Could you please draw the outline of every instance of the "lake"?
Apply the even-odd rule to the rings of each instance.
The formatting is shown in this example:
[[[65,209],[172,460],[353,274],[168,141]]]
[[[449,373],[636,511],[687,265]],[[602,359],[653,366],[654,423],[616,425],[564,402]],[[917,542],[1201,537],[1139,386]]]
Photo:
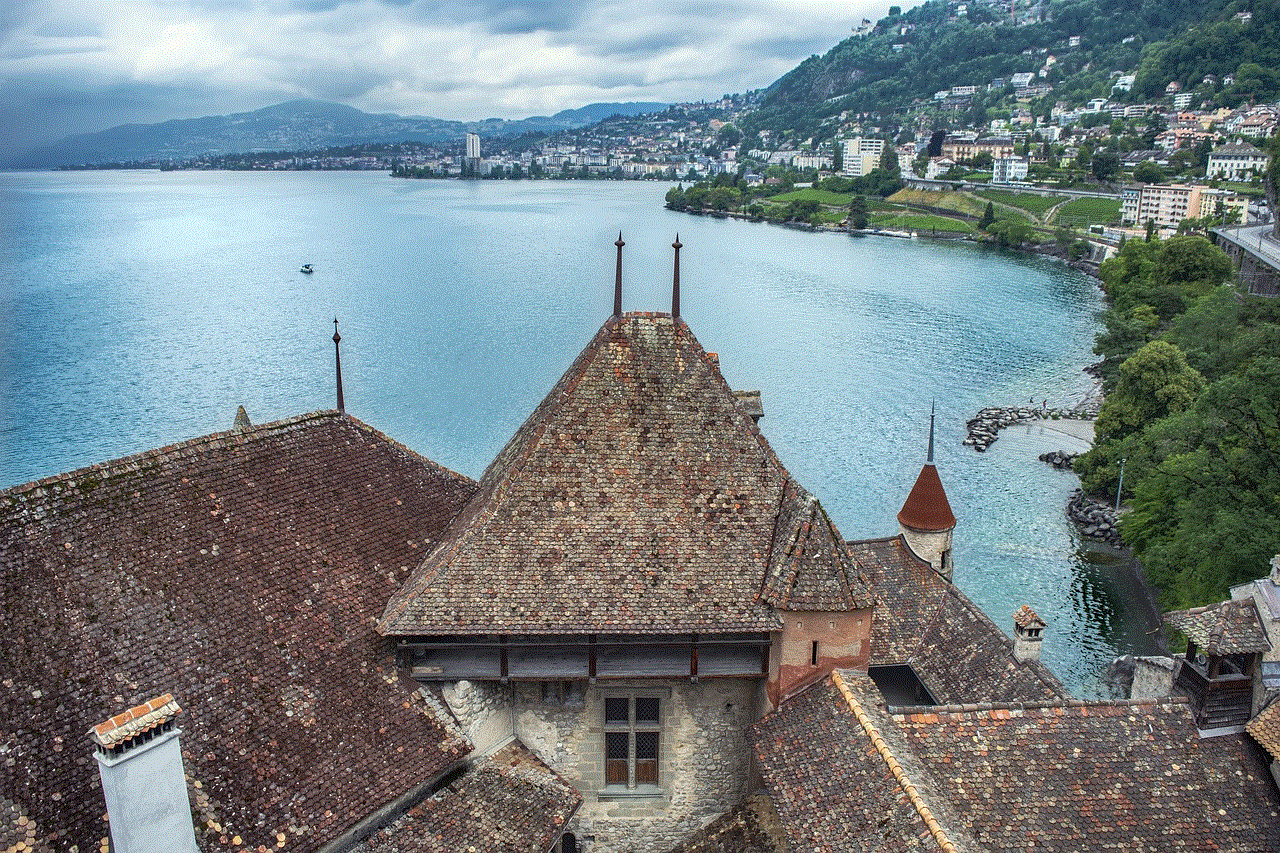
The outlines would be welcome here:
[[[820,498],[846,539],[895,534],[895,517],[925,457],[930,404],[938,402],[937,465],[956,515],[955,582],[1009,633],[1015,609],[1027,603],[1048,622],[1043,658],[1080,696],[1098,695],[1097,675],[1116,653],[1151,650],[1150,631],[1122,567],[1084,547],[1062,511],[1076,478],[1035,460],[1038,453],[1064,445],[1036,430],[1009,431],[984,455],[962,446],[966,420],[982,407],[1032,400],[1069,405],[1084,394],[1101,296],[1094,281],[1054,261],[961,242],[823,233],[665,211],[663,183],[406,181],[379,173],[85,172],[0,174],[0,306],[0,488],[229,427],[241,403],[255,423],[334,406],[332,319],[340,318],[345,404],[350,413],[441,464],[476,478],[612,311],[615,239],[624,232],[624,310],[670,310],[672,240],[682,240],[682,314],[734,388],[760,388],[766,413],[761,427],[793,475]]]

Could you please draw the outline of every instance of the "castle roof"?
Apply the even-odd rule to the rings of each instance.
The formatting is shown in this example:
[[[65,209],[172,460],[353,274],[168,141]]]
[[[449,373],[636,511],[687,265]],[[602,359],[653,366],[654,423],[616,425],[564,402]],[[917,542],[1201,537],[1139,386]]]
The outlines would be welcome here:
[[[1165,623],[1179,630],[1209,654],[1217,655],[1268,651],[1272,648],[1252,597],[1240,600],[1230,600],[1186,610],[1164,613]]]
[[[869,607],[875,603],[860,569],[817,499],[793,482],[787,481],[775,527],[778,534],[775,538],[761,598],[775,608],[790,611],[844,611]]]
[[[349,853],[452,853],[469,850],[502,851],[530,851],[536,853],[552,849],[582,801],[582,795],[529,751],[518,739],[513,741],[492,755],[476,759],[469,771],[408,810],[404,815],[351,849]]]
[[[261,426],[246,426],[0,491],[0,567],[4,592],[5,641],[0,656],[0,743],[9,760],[0,767],[0,818],[58,849],[96,849],[107,828],[87,732],[97,724],[103,741],[131,733],[130,722],[170,713],[177,704],[147,701],[168,692],[182,705],[182,744],[201,850],[260,848],[314,851],[362,818],[457,764],[472,747],[444,723],[411,681],[399,674],[374,624],[385,602],[474,491],[474,482],[421,457],[352,418],[326,411]]]
[[[922,468],[897,518],[902,525],[913,530],[929,532],[938,532],[955,528],[956,521],[935,466],[932,462],[928,462]]]
[[[780,626],[766,600],[792,599],[805,606],[836,600],[849,604],[869,600],[829,521],[796,487],[685,322],[666,314],[629,312],[609,319],[485,472],[475,494],[436,547],[389,602],[378,629],[386,635],[508,633],[646,633],[768,631]],[[775,581],[761,598],[765,576]]]
[[[912,551],[901,535],[847,543],[878,603],[872,626],[870,661],[871,666],[908,665],[937,701],[958,703],[982,701],[1047,701],[1067,696],[1065,688],[1045,665],[1038,661],[1017,662],[1013,656],[1013,641],[963,593]]]
[[[870,679],[856,673],[841,671],[789,699],[748,732],[763,779],[793,849],[820,851],[1023,851],[1032,840],[1036,849],[1070,851],[1111,847],[1153,853],[1175,848],[1244,851],[1280,851],[1280,798],[1260,753],[1240,734],[1201,740],[1185,700],[1017,703],[887,709]]]

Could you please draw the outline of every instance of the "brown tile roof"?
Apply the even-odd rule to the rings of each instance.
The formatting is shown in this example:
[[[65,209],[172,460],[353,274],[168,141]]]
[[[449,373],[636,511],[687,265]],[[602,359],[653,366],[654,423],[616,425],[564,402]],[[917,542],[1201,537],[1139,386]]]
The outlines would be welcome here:
[[[729,632],[775,630],[780,623],[758,596],[775,541],[794,532],[774,529],[787,474],[684,322],[664,314],[629,314],[609,319],[482,476],[477,493],[438,546],[388,604],[379,628],[385,634]]]
[[[1154,852],[1171,850],[1280,851],[1280,799],[1259,750],[1239,735],[1200,740],[1185,699],[1150,702],[1062,702],[885,709],[868,678],[839,671],[827,681],[789,700],[754,727],[750,735],[768,789],[795,850],[909,850],[1006,851],[1119,849]]]
[[[1013,641],[956,587],[911,551],[902,536],[847,543],[879,603],[873,620],[870,665],[908,664],[939,702],[1010,701],[1040,701],[1067,696],[1067,691],[1049,669],[1038,661],[1019,663],[1013,659]]]
[[[181,740],[203,849],[275,847],[284,833],[289,851],[313,851],[366,815],[454,764],[470,747],[436,721],[413,684],[399,675],[373,625],[383,605],[475,488],[471,481],[425,460],[354,419],[329,412],[204,437],[0,492],[0,550],[6,639],[0,659],[0,794],[60,849],[94,850],[106,834],[105,807],[86,731],[105,717],[170,690],[183,707]]]
[[[1280,700],[1274,700],[1247,723],[1246,730],[1271,756],[1273,760],[1280,761]]]
[[[955,527],[956,521],[935,466],[931,463],[926,463],[922,469],[897,517],[900,523],[914,530],[935,532],[948,530]]]
[[[409,810],[404,816],[353,848],[351,853],[455,853],[466,850],[541,853],[550,850],[583,800],[581,794],[528,751],[518,740],[489,757],[476,759],[464,773]]]
[[[1023,604],[1012,616],[1016,625],[1024,629],[1038,627],[1042,628],[1047,627],[1043,620],[1027,605]]]
[[[936,796],[962,815],[973,838],[982,850],[1022,852],[1033,837],[1039,850],[1121,849],[1154,853],[1171,850],[1280,851],[1280,797],[1257,748],[1240,735],[1200,739],[1189,706],[1179,701],[1088,703],[1073,700],[1062,704],[968,708],[925,708],[893,716],[922,765],[931,773]]]
[[[747,731],[757,763],[791,849],[815,853],[858,851],[940,851],[945,849],[857,717],[830,676],[786,700],[781,706]]]
[[[788,848],[771,801],[762,793],[750,797],[687,838],[668,853],[787,853]]]
[[[1209,654],[1220,654],[1247,653],[1267,651],[1271,648],[1253,598],[1230,600],[1202,607],[1170,612],[1164,615],[1165,623],[1179,630]]]
[[[791,611],[843,611],[871,607],[874,603],[859,569],[829,518],[816,498],[789,480],[784,487],[768,572],[760,598],[775,608]]]

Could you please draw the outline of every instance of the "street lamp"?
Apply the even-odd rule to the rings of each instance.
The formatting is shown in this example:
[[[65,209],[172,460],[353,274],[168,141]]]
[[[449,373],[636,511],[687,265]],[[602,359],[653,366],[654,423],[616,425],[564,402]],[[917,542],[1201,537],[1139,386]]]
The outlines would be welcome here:
[[[1120,508],[1121,492],[1123,484],[1124,474],[1124,468],[1127,458],[1122,458],[1120,468],[1120,474],[1116,492],[1115,505],[1115,510],[1118,514]]]

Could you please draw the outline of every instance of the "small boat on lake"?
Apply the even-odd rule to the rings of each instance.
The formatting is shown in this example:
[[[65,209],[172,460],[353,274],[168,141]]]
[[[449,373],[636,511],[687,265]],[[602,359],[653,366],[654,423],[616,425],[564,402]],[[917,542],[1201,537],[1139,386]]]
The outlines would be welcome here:
[[[299,268],[301,273],[310,274],[314,272],[312,264],[308,263]]]

